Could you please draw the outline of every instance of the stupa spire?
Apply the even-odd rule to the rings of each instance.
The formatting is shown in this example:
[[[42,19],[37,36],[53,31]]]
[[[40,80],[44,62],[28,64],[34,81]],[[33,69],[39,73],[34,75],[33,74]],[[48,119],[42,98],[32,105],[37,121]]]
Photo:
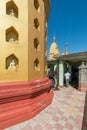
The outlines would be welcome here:
[[[65,47],[65,53],[67,56],[68,52],[68,42],[66,42]]]
[[[56,43],[56,37],[54,35],[52,42],[55,43]]]

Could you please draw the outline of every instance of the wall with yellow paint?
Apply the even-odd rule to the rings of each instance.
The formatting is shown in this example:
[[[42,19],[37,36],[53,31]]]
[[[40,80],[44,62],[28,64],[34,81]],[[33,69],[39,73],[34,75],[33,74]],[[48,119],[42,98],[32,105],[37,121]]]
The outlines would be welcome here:
[[[0,82],[19,81],[33,80],[42,78],[46,76],[45,69],[47,56],[46,53],[46,45],[47,31],[46,29],[47,19],[49,12],[49,0],[46,1],[44,0],[0,0]],[[12,62],[14,61],[15,63]]]

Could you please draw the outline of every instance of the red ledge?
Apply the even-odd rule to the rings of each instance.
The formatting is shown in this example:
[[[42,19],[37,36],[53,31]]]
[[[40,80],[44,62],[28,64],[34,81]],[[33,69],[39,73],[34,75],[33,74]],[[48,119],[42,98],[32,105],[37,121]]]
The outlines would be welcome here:
[[[5,128],[9,127],[16,124],[27,120],[32,118],[38,114],[38,113],[44,109],[49,105],[51,104],[53,97],[54,93],[53,92],[50,88],[51,81],[47,78],[45,78],[41,80],[38,80],[30,82],[23,82],[5,83],[1,83],[0,86],[0,102],[1,100],[0,109],[0,130],[4,129]]]
[[[44,90],[45,89],[49,89],[51,84],[51,82],[48,78],[44,78],[40,80],[28,81],[16,82],[12,82],[0,83],[0,99],[6,98],[9,97],[14,97],[19,96],[26,95],[29,94],[27,95],[32,95],[32,94],[37,92],[40,91]]]

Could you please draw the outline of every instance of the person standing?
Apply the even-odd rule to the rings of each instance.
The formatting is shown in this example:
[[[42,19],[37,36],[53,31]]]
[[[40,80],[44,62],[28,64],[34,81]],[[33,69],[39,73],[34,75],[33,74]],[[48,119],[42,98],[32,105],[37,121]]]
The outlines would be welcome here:
[[[70,79],[71,74],[68,72],[66,72],[64,76],[65,76],[66,87],[70,86],[69,85]]]

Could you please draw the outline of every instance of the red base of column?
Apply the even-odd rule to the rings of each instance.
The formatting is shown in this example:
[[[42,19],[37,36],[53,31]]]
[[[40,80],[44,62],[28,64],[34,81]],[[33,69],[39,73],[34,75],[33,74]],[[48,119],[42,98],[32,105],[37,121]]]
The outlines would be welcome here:
[[[44,78],[44,79],[31,82],[27,82],[5,83],[1,83],[0,86],[0,130],[2,130],[3,129],[24,121],[32,118],[45,108],[51,103],[53,96],[53,92],[54,91],[50,90],[50,85],[51,83],[49,79],[48,78]]]
[[[79,85],[78,88],[79,92],[80,91],[86,92],[87,90],[87,85]]]

